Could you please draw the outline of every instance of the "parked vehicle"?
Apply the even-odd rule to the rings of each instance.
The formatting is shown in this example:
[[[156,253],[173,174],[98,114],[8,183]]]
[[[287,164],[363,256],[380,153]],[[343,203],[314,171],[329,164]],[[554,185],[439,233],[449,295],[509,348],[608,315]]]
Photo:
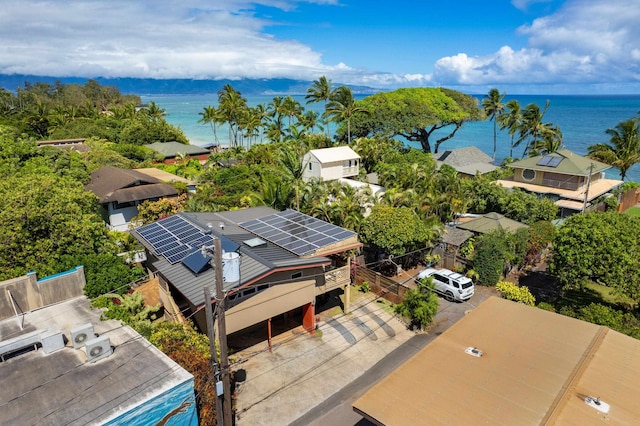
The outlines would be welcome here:
[[[460,274],[447,269],[439,269],[427,268],[419,273],[416,278],[416,282],[428,277],[432,277],[436,292],[444,296],[447,301],[465,301],[471,298],[474,293],[474,284],[471,279]]]

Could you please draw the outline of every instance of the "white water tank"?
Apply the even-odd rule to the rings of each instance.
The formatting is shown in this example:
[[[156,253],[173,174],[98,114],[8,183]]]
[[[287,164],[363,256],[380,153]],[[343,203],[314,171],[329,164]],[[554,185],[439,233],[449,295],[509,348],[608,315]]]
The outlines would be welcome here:
[[[226,252],[222,254],[222,262],[223,266],[222,271],[223,279],[224,283],[235,283],[240,281],[240,257],[238,253],[234,252]]]

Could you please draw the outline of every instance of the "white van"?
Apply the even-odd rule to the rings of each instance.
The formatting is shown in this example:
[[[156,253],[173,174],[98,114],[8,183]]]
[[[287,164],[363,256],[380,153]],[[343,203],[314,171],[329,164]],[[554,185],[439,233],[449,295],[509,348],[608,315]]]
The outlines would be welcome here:
[[[416,278],[416,282],[428,277],[432,277],[436,292],[444,296],[447,301],[465,301],[471,298],[474,293],[474,284],[471,279],[460,274],[446,269],[438,269],[429,268],[420,272]]]

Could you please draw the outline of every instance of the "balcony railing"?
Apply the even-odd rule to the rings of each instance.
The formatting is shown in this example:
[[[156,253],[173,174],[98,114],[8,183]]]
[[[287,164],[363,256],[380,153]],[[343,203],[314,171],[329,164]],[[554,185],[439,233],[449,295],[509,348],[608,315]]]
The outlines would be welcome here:
[[[358,175],[359,171],[358,166],[352,166],[350,167],[343,167],[343,176],[351,176]]]
[[[338,287],[350,284],[350,268],[349,265],[337,268],[325,273],[325,291],[328,291]]]

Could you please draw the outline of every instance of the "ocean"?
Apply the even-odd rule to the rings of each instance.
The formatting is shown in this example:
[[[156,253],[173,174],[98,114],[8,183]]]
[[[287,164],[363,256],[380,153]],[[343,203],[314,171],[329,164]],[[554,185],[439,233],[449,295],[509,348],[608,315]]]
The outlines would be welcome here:
[[[532,102],[544,108],[546,101],[551,101],[543,120],[558,126],[562,132],[564,146],[577,154],[586,155],[588,145],[609,142],[609,136],[604,133],[609,128],[615,127],[619,122],[629,119],[640,114],[640,95],[622,95],[576,96],[554,95],[549,96],[537,95],[514,95],[505,97],[504,103],[515,98],[523,108]],[[204,94],[200,95],[161,95],[143,96],[142,101],[146,103],[153,101],[166,111],[168,122],[181,128],[192,144],[199,145],[211,143],[215,140],[210,126],[197,123],[201,117],[199,113],[207,106],[217,106],[217,94]],[[440,150],[474,145],[490,156],[493,152],[493,122],[488,121],[467,123],[458,131],[454,137],[441,145]],[[509,155],[510,137],[506,131],[498,131],[496,162],[498,164]],[[323,103],[307,104],[303,95],[293,95],[294,99],[301,103],[306,110],[310,109],[322,113]],[[273,99],[273,95],[247,97],[247,103],[251,106],[262,104],[266,105]],[[636,164],[628,171],[626,180],[640,182],[640,164]],[[227,130],[218,128],[217,133],[223,146],[227,142]],[[619,173],[614,168],[606,172],[608,178],[620,178]],[[521,157],[524,147],[516,147],[514,151],[514,157]],[[419,144],[408,144],[419,149]],[[431,140],[438,139],[435,133]],[[480,100],[485,95],[477,95]],[[355,96],[359,99],[365,96]]]

